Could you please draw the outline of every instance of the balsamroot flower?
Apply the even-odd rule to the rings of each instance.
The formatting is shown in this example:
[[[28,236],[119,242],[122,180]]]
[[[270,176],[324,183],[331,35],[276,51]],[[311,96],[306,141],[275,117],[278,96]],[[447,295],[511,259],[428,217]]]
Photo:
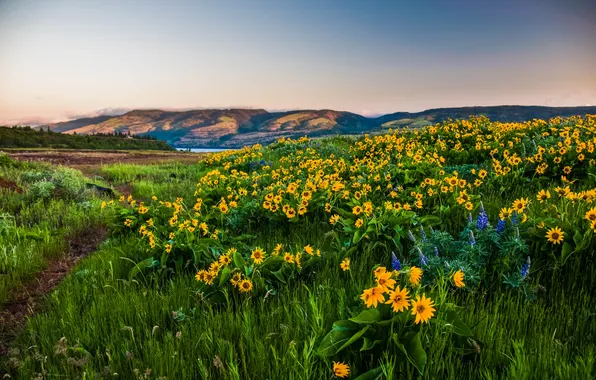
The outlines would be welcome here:
[[[350,370],[349,365],[341,362],[333,362],[333,371],[335,376],[339,378],[344,378],[348,376],[350,374]]]
[[[422,298],[418,295],[415,301],[412,301],[412,313],[415,317],[415,323],[418,324],[422,322],[425,323],[429,321],[434,315],[434,303],[431,298],[427,298],[423,293]]]
[[[453,276],[454,285],[459,288],[461,288],[465,287],[464,278],[464,273],[462,270],[458,270]]]

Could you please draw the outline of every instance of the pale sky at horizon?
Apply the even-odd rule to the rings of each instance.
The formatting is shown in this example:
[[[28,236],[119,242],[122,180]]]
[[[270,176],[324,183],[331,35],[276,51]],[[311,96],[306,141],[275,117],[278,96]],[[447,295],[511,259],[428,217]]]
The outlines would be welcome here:
[[[334,109],[369,115],[443,107],[510,104],[563,106],[596,105],[596,6],[588,0],[507,0],[333,1],[220,0],[184,1],[0,0],[0,124],[63,120],[105,109],[163,108],[172,109],[235,107],[281,109]]]

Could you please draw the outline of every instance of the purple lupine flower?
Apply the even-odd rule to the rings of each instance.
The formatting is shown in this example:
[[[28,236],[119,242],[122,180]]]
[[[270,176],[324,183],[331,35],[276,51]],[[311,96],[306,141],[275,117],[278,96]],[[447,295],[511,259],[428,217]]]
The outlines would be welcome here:
[[[397,257],[393,251],[392,254],[392,260],[391,258],[392,268],[393,270],[398,271],[402,269],[400,261]]]
[[[517,226],[518,224],[518,216],[517,211],[514,211],[511,218],[512,224],[513,226]]]
[[[529,256],[528,255],[526,262],[523,266],[521,270],[521,274],[522,280],[526,278],[528,276],[531,264],[531,261]]]
[[[473,220],[472,215],[473,214],[469,213],[468,218],[468,223],[471,224],[473,223]]]
[[[433,226],[429,226],[429,228],[431,235],[434,235],[435,233],[434,229],[431,227]]]
[[[408,230],[408,236],[411,241],[416,242],[416,238],[415,237],[412,233],[411,230]]]
[[[483,230],[488,226],[488,216],[484,209],[483,204],[481,201],[480,211],[478,215],[476,226],[477,226],[478,230],[482,231]]]
[[[474,235],[472,231],[470,231],[469,234],[469,244],[470,242],[471,246],[475,246],[476,245],[476,241]]]
[[[434,251],[436,256],[439,256],[439,250],[437,246],[434,246]]]
[[[428,265],[428,261],[427,257],[423,254],[422,250],[418,247],[416,247],[418,251],[420,261],[420,265],[422,266],[424,265]]]
[[[499,219],[497,224],[496,231],[497,233],[502,234],[500,233],[504,232],[506,225],[505,221],[504,221],[501,219]]]
[[[421,225],[420,228],[420,234],[423,241],[427,241],[427,236],[423,227]]]

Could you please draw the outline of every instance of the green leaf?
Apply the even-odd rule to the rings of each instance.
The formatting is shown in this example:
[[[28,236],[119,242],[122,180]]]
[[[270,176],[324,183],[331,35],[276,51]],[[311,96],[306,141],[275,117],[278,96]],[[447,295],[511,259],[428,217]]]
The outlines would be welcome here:
[[[378,309],[371,309],[363,311],[357,316],[349,319],[351,321],[355,323],[362,324],[371,324],[377,322],[381,320],[381,315]]]
[[[321,356],[331,356],[338,352],[340,347],[341,347],[353,337],[354,332],[358,327],[358,325],[347,320],[341,320],[334,323],[332,329],[323,339],[318,347],[318,351]]]
[[[362,337],[371,326],[369,325],[366,326],[356,333],[346,342],[338,349],[336,353],[339,352],[352,344]]]
[[[339,320],[333,323],[332,330],[345,331],[354,331],[358,329],[359,328],[358,324],[348,320]]]
[[[409,331],[401,338],[394,334],[394,339],[398,348],[405,354],[409,362],[418,370],[421,375],[423,375],[425,366],[427,361],[427,356],[422,346],[419,332],[415,332]]]
[[[281,268],[280,270],[276,271],[271,271],[270,273],[274,275],[280,282],[285,283],[286,283],[282,270]]]
[[[567,242],[566,241],[563,245],[562,249],[561,256],[559,264],[560,265],[562,266],[571,255],[573,253],[574,249],[572,245]]]
[[[361,351],[366,351],[372,349],[374,346],[379,345],[383,343],[383,340],[374,340],[367,337],[364,337],[363,340],[363,344],[360,350]]]
[[[131,281],[144,269],[150,267],[153,262],[153,258],[151,257],[150,257],[138,263],[129,271],[129,276],[128,274],[129,281]]]
[[[435,226],[440,224],[441,223],[441,219],[439,217],[432,215],[426,215],[420,218],[420,223],[426,226]]]
[[[229,279],[230,277],[231,271],[229,267],[225,267],[222,271],[220,277],[219,285],[220,287],[226,283]]]
[[[261,269],[275,267],[279,267],[284,260],[282,256],[276,255],[278,256],[270,256],[266,258],[260,267]]]
[[[233,255],[233,259],[234,263],[236,266],[241,268],[245,266],[246,262],[244,258],[240,252],[236,251]]]
[[[380,378],[383,374],[383,372],[382,367],[377,367],[362,374],[358,376],[355,380],[376,380]]]
[[[451,309],[446,312],[445,320],[448,325],[452,326],[454,333],[461,336],[472,337],[473,334],[469,327],[461,320],[455,310]]]
[[[582,234],[579,230],[577,230],[574,235],[573,238],[573,240],[576,246],[580,245],[584,238]]]
[[[356,231],[353,236],[352,240],[352,244],[356,244],[358,242],[362,239],[362,235],[361,235],[360,231]]]

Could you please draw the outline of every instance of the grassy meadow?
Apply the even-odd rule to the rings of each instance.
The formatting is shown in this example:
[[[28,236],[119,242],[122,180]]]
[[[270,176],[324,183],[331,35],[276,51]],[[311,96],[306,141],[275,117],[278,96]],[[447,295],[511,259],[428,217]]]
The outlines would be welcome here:
[[[416,130],[397,130],[381,135],[344,138],[281,140],[273,144],[211,154],[195,164],[167,163],[156,165],[112,164],[103,166],[95,183],[131,190],[112,199],[84,188],[86,180],[77,170],[19,162],[0,156],[0,178],[13,180],[23,191],[0,189],[0,303],[63,251],[65,238],[91,226],[109,225],[109,235],[96,252],[84,259],[44,301],[44,309],[29,319],[0,365],[7,378],[26,379],[80,378],[85,379],[400,379],[587,379],[596,377],[595,269],[596,227],[596,116],[588,116],[501,124],[482,117],[442,123]]]

